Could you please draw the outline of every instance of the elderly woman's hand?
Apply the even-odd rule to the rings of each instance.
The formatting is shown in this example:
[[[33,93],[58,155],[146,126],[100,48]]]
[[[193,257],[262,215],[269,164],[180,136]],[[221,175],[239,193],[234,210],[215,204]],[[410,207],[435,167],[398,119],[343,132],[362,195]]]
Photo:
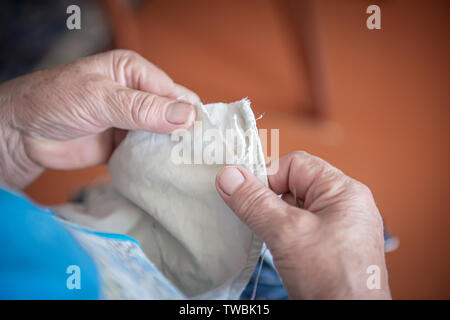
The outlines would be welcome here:
[[[134,52],[117,50],[82,59],[66,65],[33,73],[4,83],[0,87],[0,182],[14,188],[23,188],[40,174],[44,168],[63,169],[76,169],[105,163],[109,158],[116,145],[122,140],[127,130],[145,130],[160,133],[169,133],[175,130],[191,126],[195,118],[195,110],[191,104],[199,100],[196,94],[175,83],[162,71]]]
[[[280,168],[275,174],[268,176],[271,189],[265,187],[260,180],[242,168],[227,167],[218,174],[216,184],[219,194],[235,213],[264,240],[273,255],[275,265],[291,298],[342,299],[389,299],[390,295],[385,262],[382,220],[371,193],[366,186],[345,175],[337,169],[320,159],[303,152],[294,152],[282,157],[277,161],[270,164],[269,171],[275,172],[274,168]],[[376,288],[377,281],[372,282],[370,277],[379,277],[380,288]],[[281,199],[276,194],[284,194]]]

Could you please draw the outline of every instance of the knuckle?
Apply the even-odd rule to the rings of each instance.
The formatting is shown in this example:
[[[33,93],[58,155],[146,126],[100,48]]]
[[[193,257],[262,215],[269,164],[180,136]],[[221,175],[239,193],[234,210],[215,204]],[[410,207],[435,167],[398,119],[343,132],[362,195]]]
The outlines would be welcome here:
[[[358,182],[357,185],[358,190],[361,195],[368,199],[372,199],[373,197],[373,195],[371,189],[366,185],[360,182]]]
[[[132,92],[130,99],[130,108],[131,108],[130,112],[132,119],[135,123],[139,125],[143,125],[151,123],[155,118],[155,114],[158,109],[159,105],[158,99],[154,95],[144,94],[137,92]]]
[[[354,179],[350,178],[349,181],[352,190],[360,197],[366,200],[370,200],[373,199],[373,195],[371,189],[366,185]]]
[[[250,224],[254,223],[256,212],[258,208],[264,208],[264,210],[267,210],[268,201],[272,195],[267,189],[263,188],[255,188],[249,185],[242,187],[236,197],[236,211],[240,213],[242,219]]]
[[[339,175],[343,175],[343,173],[335,167],[324,160],[316,156],[310,154],[304,151],[295,151],[293,161],[295,166],[299,166],[308,167],[312,169],[319,169],[321,177],[338,177]]]
[[[115,51],[111,53],[112,57],[113,73],[113,79],[121,84],[121,85],[126,86],[136,87],[136,83],[137,79],[133,76],[130,77],[130,71],[132,67],[141,57],[140,55],[133,51],[129,50],[125,50],[121,49],[120,51]]]
[[[307,152],[302,150],[297,150],[299,151],[294,151],[293,154],[294,160],[301,160],[310,164],[310,165],[314,165],[316,166],[318,165],[326,167],[332,167],[332,166],[322,159]]]
[[[301,159],[303,159],[307,157],[310,157],[311,155],[305,151],[301,150],[296,150],[298,151],[293,151],[292,153],[294,158]]]
[[[113,105],[114,105],[114,109],[121,112],[122,114],[126,114],[127,111],[133,100],[133,97],[130,97],[129,92],[128,94],[128,89],[122,88],[118,88],[118,89],[111,92],[109,90],[105,90],[105,94],[106,98],[111,96]]]
[[[114,94],[106,93],[107,100],[111,95],[111,104],[115,107],[109,112],[115,114],[116,118],[121,116],[122,120],[126,119],[132,125],[140,128],[144,127],[149,128],[154,128],[158,123],[159,125],[163,116],[164,100],[154,95],[145,93],[139,91],[126,88],[119,88],[114,90]]]
[[[362,215],[367,218],[371,217],[377,220],[382,219],[377,207],[372,193],[369,187],[362,183],[349,177],[347,184],[347,191],[345,194],[345,201],[343,201],[343,205],[347,210],[348,215],[353,216],[356,214],[358,216]]]
[[[115,49],[109,52],[114,56],[118,58],[126,58],[131,59],[136,58],[141,56],[136,52],[132,50],[126,49]]]
[[[314,199],[316,203],[320,203],[319,199],[320,200],[326,200],[335,199],[341,196],[346,189],[346,177],[342,175],[339,175],[333,172],[324,170],[321,174],[321,179],[315,183],[315,187],[311,189],[310,194],[310,199]],[[327,200],[323,202],[328,202]]]
[[[116,65],[120,67],[120,70],[126,70],[126,69],[136,57],[135,56],[132,52],[125,52],[117,56]]]

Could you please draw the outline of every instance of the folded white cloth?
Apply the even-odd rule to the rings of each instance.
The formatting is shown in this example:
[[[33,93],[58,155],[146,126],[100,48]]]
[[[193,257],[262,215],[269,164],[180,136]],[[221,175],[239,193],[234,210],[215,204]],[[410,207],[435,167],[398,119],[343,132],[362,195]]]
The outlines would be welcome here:
[[[96,188],[88,197],[83,209],[76,212],[75,206],[66,206],[57,210],[66,219],[100,231],[125,233],[137,239],[150,261],[188,298],[223,299],[237,299],[245,287],[255,267],[263,244],[248,227],[242,223],[217,194],[215,183],[216,174],[226,165],[242,165],[267,184],[265,163],[253,113],[248,99],[229,104],[217,103],[197,106],[197,124],[187,131],[166,135],[144,132],[130,132],[113,154],[108,165],[114,190],[110,187]]]

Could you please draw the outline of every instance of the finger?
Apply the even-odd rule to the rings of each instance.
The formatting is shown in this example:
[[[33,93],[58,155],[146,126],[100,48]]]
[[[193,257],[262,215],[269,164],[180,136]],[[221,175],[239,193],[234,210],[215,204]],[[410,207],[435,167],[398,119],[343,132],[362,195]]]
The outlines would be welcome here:
[[[311,204],[319,198],[331,198],[340,192],[345,185],[349,178],[340,171],[320,158],[311,155],[305,152],[298,151],[287,154],[271,162],[269,166],[278,166],[276,173],[268,176],[270,186],[273,191],[278,194],[291,193],[294,197],[303,201],[305,209],[310,209]]]
[[[285,224],[291,221],[290,217],[292,207],[276,195],[273,191],[268,188],[255,176],[242,167],[226,167],[217,175],[216,182],[216,187],[219,194],[230,208],[235,212],[238,217],[261,237],[264,241],[269,242],[278,237],[280,232]],[[299,211],[294,214],[309,214],[301,209],[295,209]]]
[[[193,124],[196,114],[194,106],[187,102],[163,97],[142,91],[126,88],[116,84],[107,85],[106,94],[106,102],[101,109],[99,113],[98,109],[95,114],[96,120],[106,127],[111,126],[122,129],[131,130],[143,130],[158,133],[169,133],[175,130],[187,128]]]
[[[187,101],[193,104],[199,103],[200,99],[197,94],[196,94],[190,90],[183,86],[175,83],[174,92],[172,97],[174,97],[178,99],[182,99]]]
[[[144,91],[158,95],[175,99],[181,96],[186,96],[186,100],[192,103],[199,101],[198,96],[193,92],[177,84],[163,71],[135,52],[127,50],[114,50],[109,52],[97,55],[96,58],[103,74],[107,75],[111,79],[128,88]]]
[[[83,168],[103,164],[108,160],[113,150],[113,141],[114,133],[112,128],[98,134],[86,136],[66,141],[53,140],[24,136],[24,142],[27,147],[28,152],[33,155],[33,160],[37,163],[48,168],[69,170]]]

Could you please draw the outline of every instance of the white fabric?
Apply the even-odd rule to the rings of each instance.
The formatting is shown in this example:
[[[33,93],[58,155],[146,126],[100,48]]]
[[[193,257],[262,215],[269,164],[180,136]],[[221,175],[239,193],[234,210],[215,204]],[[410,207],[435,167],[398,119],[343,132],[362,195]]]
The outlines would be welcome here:
[[[216,175],[225,164],[212,163],[217,159],[217,153],[206,153],[212,142],[225,147],[223,158],[227,165],[239,164],[245,167],[267,184],[265,164],[254,116],[248,99],[229,104],[218,103],[197,106],[197,120],[201,123],[203,135],[210,129],[217,130],[211,142],[204,141],[195,126],[187,132],[195,139],[189,144],[193,152],[202,146],[203,163],[199,163],[198,158],[192,157],[193,164],[179,163],[173,159],[180,147],[180,141],[173,141],[181,134],[176,132],[173,136],[142,132],[130,132],[111,157],[108,167],[114,189],[102,187],[90,194],[84,210],[92,214],[74,213],[73,206],[58,209],[62,216],[70,220],[101,231],[125,233],[137,239],[152,263],[188,298],[237,299],[245,287],[256,265],[262,245],[253,232],[239,220],[218,195],[215,186]],[[227,137],[227,129],[237,134],[237,144],[233,144]]]

